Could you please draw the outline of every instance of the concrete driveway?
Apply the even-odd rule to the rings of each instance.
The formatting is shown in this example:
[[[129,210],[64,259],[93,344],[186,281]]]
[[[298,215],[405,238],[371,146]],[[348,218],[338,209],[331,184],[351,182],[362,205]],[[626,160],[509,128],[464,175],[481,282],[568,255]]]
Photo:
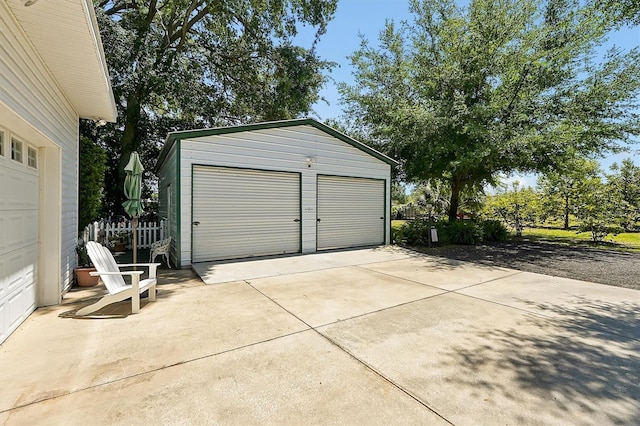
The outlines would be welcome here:
[[[131,316],[126,302],[104,309],[109,318],[76,319],[72,313],[89,302],[82,299],[96,290],[71,293],[68,304],[37,310],[0,348],[0,423],[13,424],[388,424],[640,424],[640,291],[435,258],[390,247],[241,262],[197,265],[208,286],[187,271],[163,271],[157,302],[144,305],[140,314]]]

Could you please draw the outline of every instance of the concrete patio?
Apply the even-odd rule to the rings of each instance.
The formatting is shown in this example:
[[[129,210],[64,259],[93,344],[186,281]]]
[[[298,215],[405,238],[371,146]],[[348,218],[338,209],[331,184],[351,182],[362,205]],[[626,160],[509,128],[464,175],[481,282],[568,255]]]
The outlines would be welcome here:
[[[80,319],[73,315],[102,289],[72,291],[63,305],[37,310],[0,348],[0,423],[7,424],[384,424],[640,424],[640,297],[639,291],[436,258],[390,247],[279,258],[197,265],[207,285],[190,271],[161,270],[158,302],[144,303],[139,315],[130,315],[130,304],[120,303],[104,309],[102,318]]]

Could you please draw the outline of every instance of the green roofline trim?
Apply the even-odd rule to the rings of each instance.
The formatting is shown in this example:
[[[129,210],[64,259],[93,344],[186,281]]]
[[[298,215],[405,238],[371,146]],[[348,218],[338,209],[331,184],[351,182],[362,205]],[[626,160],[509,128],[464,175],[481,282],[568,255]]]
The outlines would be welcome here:
[[[398,162],[370,147],[314,119],[308,118],[298,119],[266,122],[244,125],[204,129],[171,132],[168,134],[156,164],[156,170],[159,170],[176,141],[180,140],[242,132],[268,129],[289,127],[309,125],[318,129],[372,156],[392,166],[398,165]]]

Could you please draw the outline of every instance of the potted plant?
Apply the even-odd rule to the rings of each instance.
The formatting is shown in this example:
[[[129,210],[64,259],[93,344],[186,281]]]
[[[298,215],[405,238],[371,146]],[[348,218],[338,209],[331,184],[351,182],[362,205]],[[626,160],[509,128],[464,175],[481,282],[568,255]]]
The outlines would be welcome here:
[[[96,286],[99,280],[99,276],[91,276],[89,272],[95,272],[96,270],[89,257],[85,243],[83,239],[79,239],[76,249],[78,264],[74,271],[77,285],[80,287],[87,287]]]
[[[126,247],[129,242],[130,233],[125,231],[120,231],[113,234],[108,240],[108,245],[111,250],[115,252],[120,252],[125,251]]]

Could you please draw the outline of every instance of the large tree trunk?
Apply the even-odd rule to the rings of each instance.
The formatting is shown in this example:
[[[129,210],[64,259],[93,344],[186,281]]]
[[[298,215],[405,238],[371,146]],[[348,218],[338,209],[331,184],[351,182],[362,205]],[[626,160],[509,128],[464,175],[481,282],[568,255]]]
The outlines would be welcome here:
[[[131,152],[138,149],[141,141],[140,132],[141,113],[142,109],[139,91],[133,91],[127,98],[126,108],[124,112],[124,125],[120,147],[117,171],[117,182],[109,182],[107,190],[109,198],[113,200],[113,214],[122,214],[121,204],[124,200],[124,182],[126,174],[124,169],[129,160]]]
[[[463,186],[457,180],[453,179],[451,181],[451,195],[449,209],[448,214],[448,218],[450,222],[457,220],[457,216],[460,199],[460,193]]]
[[[118,172],[119,180],[123,183],[126,175],[124,169],[132,152],[137,150],[141,139],[139,133],[139,129],[141,117],[141,98],[140,93],[137,91],[130,94],[127,99],[127,105],[125,113],[125,118]]]

